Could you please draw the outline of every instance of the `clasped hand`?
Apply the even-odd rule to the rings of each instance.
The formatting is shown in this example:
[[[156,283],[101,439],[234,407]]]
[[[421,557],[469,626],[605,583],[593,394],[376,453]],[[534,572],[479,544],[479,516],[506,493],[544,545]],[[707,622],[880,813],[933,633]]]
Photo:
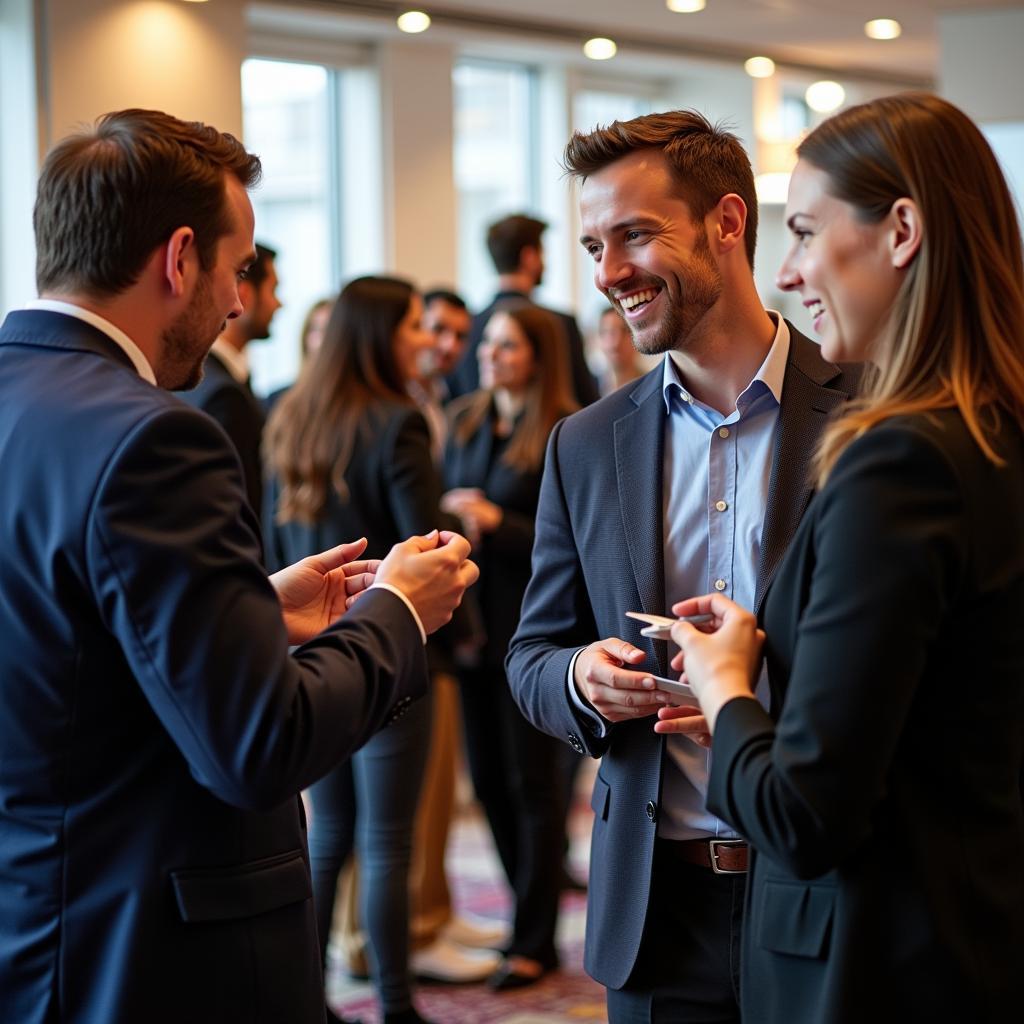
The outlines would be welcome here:
[[[278,596],[290,644],[303,643],[317,635],[343,614],[377,580],[388,583],[401,591],[414,606],[427,634],[449,621],[465,590],[478,578],[479,570],[469,558],[470,543],[459,534],[436,530],[425,536],[415,536],[394,546],[383,561],[376,559],[356,561],[366,548],[367,540],[363,538],[308,557],[270,576],[270,581]]]

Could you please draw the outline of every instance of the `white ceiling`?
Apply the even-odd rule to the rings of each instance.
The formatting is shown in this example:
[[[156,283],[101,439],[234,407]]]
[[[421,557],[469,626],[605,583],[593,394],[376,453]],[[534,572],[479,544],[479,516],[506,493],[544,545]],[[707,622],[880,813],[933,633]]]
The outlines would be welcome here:
[[[487,22],[510,34],[535,31],[566,39],[572,36],[608,35],[617,40],[624,59],[633,50],[648,48],[665,53],[678,49],[679,56],[705,56],[732,59],[763,53],[781,62],[817,69],[832,68],[848,73],[927,84],[938,74],[938,17],[942,14],[1022,7],[1020,0],[799,0],[708,0],[704,11],[694,14],[677,14],[667,11],[664,0],[447,0],[396,3],[389,0],[319,0],[322,6],[330,5],[354,13],[388,15],[415,6],[430,12],[437,26],[487,29]],[[903,35],[894,41],[872,41],[863,34],[864,21],[878,17],[896,18],[903,25]]]

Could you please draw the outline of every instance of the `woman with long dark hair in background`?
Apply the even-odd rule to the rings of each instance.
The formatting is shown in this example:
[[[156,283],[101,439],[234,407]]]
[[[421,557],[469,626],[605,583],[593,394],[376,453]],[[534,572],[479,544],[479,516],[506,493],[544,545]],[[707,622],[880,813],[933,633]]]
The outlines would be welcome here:
[[[364,277],[347,284],[333,309],[321,345],[306,364],[296,384],[281,398],[268,424],[264,450],[270,477],[267,540],[268,559],[288,564],[296,554],[322,550],[324,539],[366,536],[368,556],[379,556],[410,535],[427,533],[438,526],[440,483],[432,460],[427,424],[405,389],[434,338],[421,327],[422,299],[406,281],[383,277]],[[361,917],[368,934],[374,978],[386,1023],[421,1021],[412,1003],[409,957],[408,877],[413,821],[428,748],[431,706],[429,696],[411,705],[401,718],[380,731],[350,760],[309,788],[312,811],[309,840],[316,912],[323,957],[330,931],[338,872],[356,845],[361,869]]]
[[[794,243],[777,281],[800,292],[830,361],[866,361],[866,389],[825,431],[816,460],[819,490],[765,599],[761,624],[777,722],[750,696],[761,642],[755,617],[720,595],[675,604],[678,615],[712,614],[717,631],[707,636],[686,623],[673,626],[683,666],[714,735],[708,806],[751,842],[742,964],[742,1019],[780,1024],[880,1021],[1003,1021],[1020,1015],[1024,999],[1024,646],[1024,262],[1014,201],[987,141],[965,114],[936,96],[911,94],[880,99],[836,114],[801,142],[786,211]],[[656,731],[672,731],[675,712],[662,708]]]
[[[445,459],[443,508],[459,516],[472,543],[482,577],[470,593],[480,608],[486,638],[476,667],[461,671],[467,757],[475,791],[484,807],[504,869],[514,894],[513,932],[505,960],[490,982],[495,989],[523,987],[558,965],[555,938],[565,832],[565,812],[561,742],[534,729],[514,704],[504,672],[504,660],[529,578],[535,519],[546,443],[556,422],[576,408],[569,386],[566,346],[557,321],[546,311],[525,303],[499,310],[488,321],[478,355],[482,388],[453,404]]]

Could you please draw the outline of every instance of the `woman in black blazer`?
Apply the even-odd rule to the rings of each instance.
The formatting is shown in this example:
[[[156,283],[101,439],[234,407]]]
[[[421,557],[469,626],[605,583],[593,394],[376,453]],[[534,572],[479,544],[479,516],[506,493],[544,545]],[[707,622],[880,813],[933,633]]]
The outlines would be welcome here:
[[[321,550],[342,538],[366,536],[369,557],[382,557],[396,543],[411,535],[427,533],[439,524],[440,481],[432,461],[427,423],[405,390],[434,337],[420,326],[422,299],[404,280],[368,277],[347,284],[333,309],[319,350],[308,360],[295,386],[282,397],[268,423],[266,449],[270,477],[267,540],[268,559],[288,565],[295,554]],[[413,704],[401,719],[379,732],[351,758],[309,789],[312,811],[309,839],[315,903],[322,955],[329,935],[339,870],[357,843],[363,880],[361,916],[367,930],[375,981],[386,1022],[421,1020],[412,1005],[408,960],[408,874],[414,816],[428,747],[431,708],[429,697]]]
[[[826,359],[869,362],[867,390],[825,433],[818,457],[818,493],[766,598],[762,623],[776,722],[750,697],[760,637],[752,615],[715,595],[675,605],[680,616],[711,611],[717,632],[703,633],[684,623],[672,628],[683,666],[714,735],[709,804],[753,845],[741,976],[745,1022],[990,1021],[1019,1018],[1024,1001],[1024,821],[1021,786],[1024,741],[1024,277],[1019,229],[1008,187],[982,134],[959,110],[931,95],[903,95],[852,108],[823,123],[801,144],[786,211],[795,242],[779,276],[781,286],[798,290],[814,316]],[[665,710],[657,731],[671,731],[674,715]]]
[[[444,472],[446,491],[441,507],[459,516],[473,545],[481,576],[466,598],[478,603],[486,636],[474,667],[460,670],[468,765],[476,793],[484,807],[506,875],[514,893],[513,932],[505,960],[489,982],[494,989],[513,988],[532,983],[558,964],[555,942],[565,823],[563,787],[559,783],[562,743],[532,728],[514,704],[504,672],[504,657],[518,621],[521,603],[530,575],[530,562],[545,446],[556,421],[576,408],[570,392],[565,347],[558,322],[544,310],[522,302],[500,309],[488,320],[478,353],[481,389],[453,403]]]

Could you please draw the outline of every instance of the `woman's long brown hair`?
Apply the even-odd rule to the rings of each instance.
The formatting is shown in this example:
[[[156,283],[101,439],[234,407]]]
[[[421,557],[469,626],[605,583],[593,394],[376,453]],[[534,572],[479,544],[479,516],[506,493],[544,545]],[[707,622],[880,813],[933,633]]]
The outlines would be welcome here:
[[[361,428],[365,429],[364,413],[371,404],[383,400],[412,404],[394,356],[394,335],[407,312],[415,289],[406,281],[385,277],[364,277],[353,280],[344,288],[332,310],[320,349],[305,363],[296,384],[277,402],[266,428],[264,447],[267,469],[280,480],[280,496],[275,518],[278,523],[292,521],[314,523],[325,507],[329,486],[344,499],[348,494],[344,476]]]
[[[931,94],[906,94],[884,98],[843,111],[819,125],[799,146],[797,155],[829,176],[828,192],[855,207],[863,222],[879,223],[900,197],[914,200],[922,222],[923,240],[896,298],[885,336],[877,339],[863,393],[824,433],[815,464],[820,486],[849,442],[883,421],[896,416],[956,407],[979,447],[996,465],[1003,462],[992,440],[1003,415],[1024,426],[1024,266],[1021,236],[1012,196],[993,152],[979,129],[959,109]]]
[[[499,306],[494,312],[507,314],[521,329],[530,343],[537,363],[537,372],[527,391],[524,408],[502,458],[508,465],[526,472],[538,469],[543,461],[546,445],[552,429],[559,419],[578,408],[570,390],[567,342],[562,327],[553,314],[529,303],[521,302]],[[464,444],[476,433],[488,415],[493,399],[492,392],[485,389],[473,393],[453,406],[452,413],[458,417],[455,439]]]

